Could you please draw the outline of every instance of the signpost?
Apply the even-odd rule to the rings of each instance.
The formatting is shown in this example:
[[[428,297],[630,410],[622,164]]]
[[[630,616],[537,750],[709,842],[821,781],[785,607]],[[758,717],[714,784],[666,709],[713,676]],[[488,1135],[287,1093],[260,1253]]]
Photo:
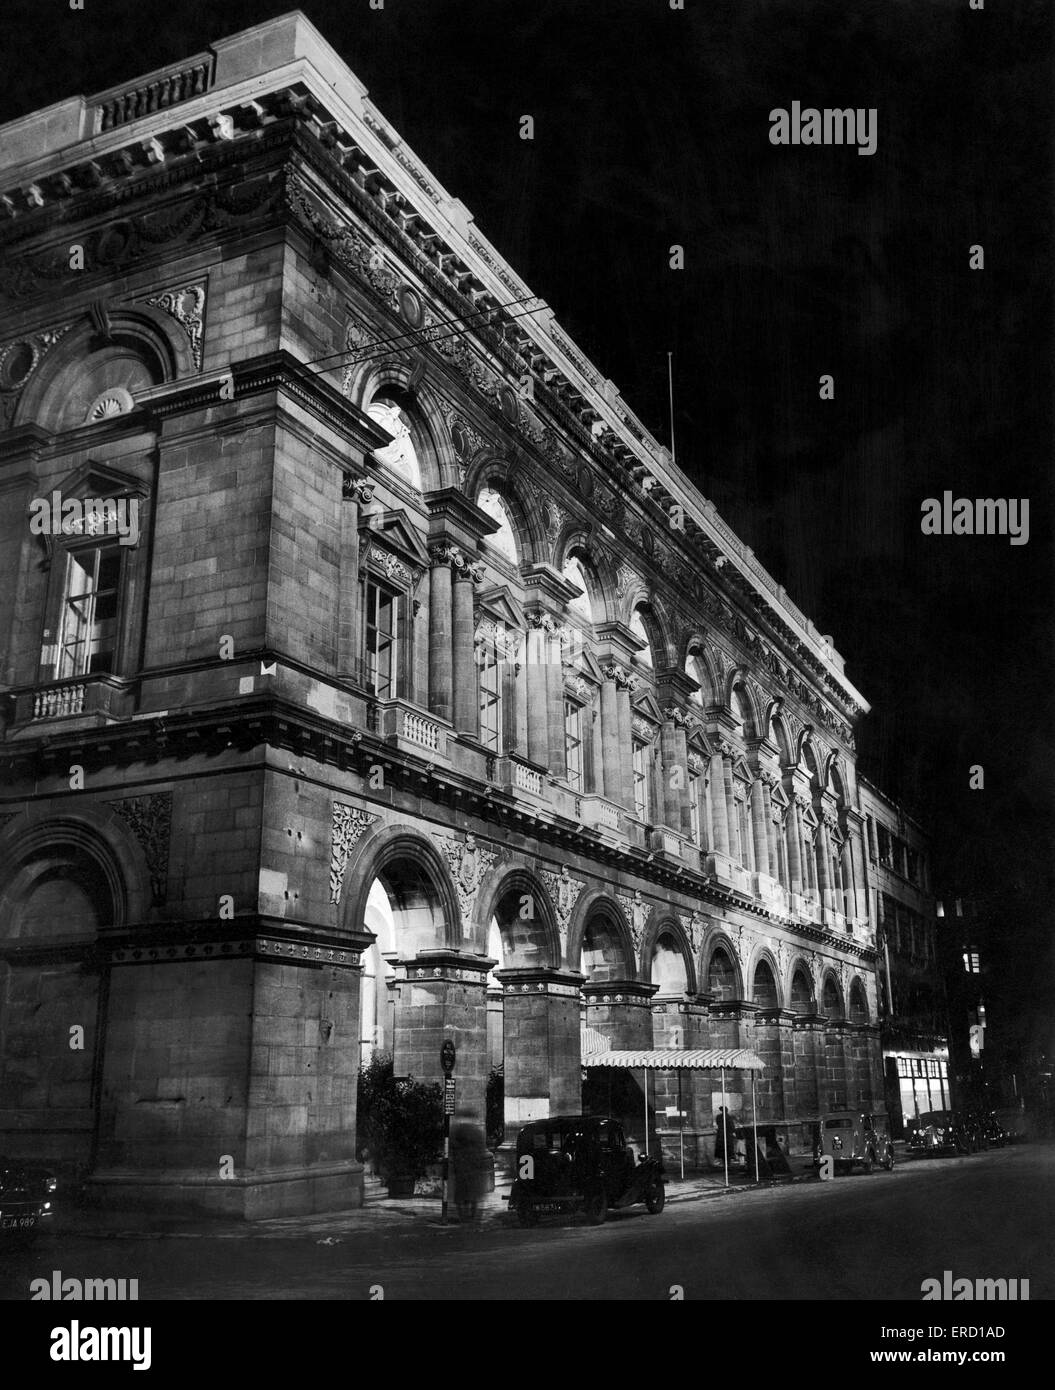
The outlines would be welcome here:
[[[444,1072],[443,1095],[443,1141],[441,1223],[446,1226],[448,1219],[450,1152],[450,1118],[455,1112],[456,1081],[452,1075],[456,1059],[456,1051],[454,1045],[449,1039],[445,1039],[441,1047],[440,1057],[441,1068]]]

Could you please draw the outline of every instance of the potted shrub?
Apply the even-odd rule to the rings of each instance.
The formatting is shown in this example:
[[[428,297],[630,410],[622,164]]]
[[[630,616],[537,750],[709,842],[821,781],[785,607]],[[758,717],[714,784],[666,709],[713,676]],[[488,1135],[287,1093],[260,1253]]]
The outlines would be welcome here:
[[[390,1196],[412,1196],[417,1180],[425,1175],[427,1168],[441,1156],[443,1128],[441,1089],[438,1083],[425,1083],[394,1076],[392,1058],[387,1055],[374,1058],[359,1074],[359,1108],[358,1130],[362,1149],[386,1182]]]

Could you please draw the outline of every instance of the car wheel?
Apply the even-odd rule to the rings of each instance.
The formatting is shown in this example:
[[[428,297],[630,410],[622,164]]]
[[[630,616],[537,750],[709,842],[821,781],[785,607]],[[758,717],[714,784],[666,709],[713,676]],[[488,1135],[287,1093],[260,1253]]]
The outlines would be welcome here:
[[[584,1203],[584,1210],[590,1223],[596,1225],[603,1224],[607,1217],[607,1197],[603,1187],[594,1187],[587,1196]]]
[[[645,1197],[645,1203],[649,1214],[659,1214],[663,1210],[665,1203],[665,1185],[660,1181],[648,1190]]]
[[[517,1204],[516,1211],[519,1223],[521,1227],[534,1227],[538,1221],[538,1215],[534,1210],[530,1202],[526,1200],[522,1200]]]

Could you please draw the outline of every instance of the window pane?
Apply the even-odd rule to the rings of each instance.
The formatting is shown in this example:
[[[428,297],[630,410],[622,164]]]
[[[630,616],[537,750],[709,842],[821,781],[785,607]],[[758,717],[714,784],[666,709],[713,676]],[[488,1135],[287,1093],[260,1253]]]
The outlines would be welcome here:
[[[647,822],[649,811],[647,766],[648,752],[647,745],[634,739],[633,748],[633,778],[635,811],[639,819]]]

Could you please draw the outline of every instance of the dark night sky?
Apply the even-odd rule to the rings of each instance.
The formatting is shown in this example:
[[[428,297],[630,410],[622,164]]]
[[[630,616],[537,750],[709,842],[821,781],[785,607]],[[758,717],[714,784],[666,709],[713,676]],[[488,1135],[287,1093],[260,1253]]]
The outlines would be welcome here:
[[[677,13],[663,0],[391,0],[378,12],[362,0],[305,0],[301,7],[362,80],[381,109],[663,442],[669,442],[665,353],[674,350],[678,461],[847,659],[848,673],[875,708],[860,730],[860,769],[933,818],[942,890],[985,895],[1008,945],[1006,989],[1027,980],[1046,997],[1050,987],[1053,816],[1051,454],[1051,5],[1045,0],[992,0],[978,13],[964,0],[693,0]],[[8,78],[0,92],[0,120],[123,81],[293,7],[278,0],[86,0],[83,14],[59,0],[5,0]],[[1006,537],[922,537],[919,504],[948,488],[957,496],[1030,497],[1030,543],[1012,547]],[[770,146],[768,111],[802,105],[878,108],[878,153],[866,158],[847,148]],[[818,400],[818,377],[835,375],[836,401]],[[985,766],[985,791],[968,791],[968,766]],[[985,245],[986,270],[968,270],[970,244]],[[685,245],[686,270],[668,269],[668,246]],[[535,141],[518,139],[519,116],[535,116]]]

